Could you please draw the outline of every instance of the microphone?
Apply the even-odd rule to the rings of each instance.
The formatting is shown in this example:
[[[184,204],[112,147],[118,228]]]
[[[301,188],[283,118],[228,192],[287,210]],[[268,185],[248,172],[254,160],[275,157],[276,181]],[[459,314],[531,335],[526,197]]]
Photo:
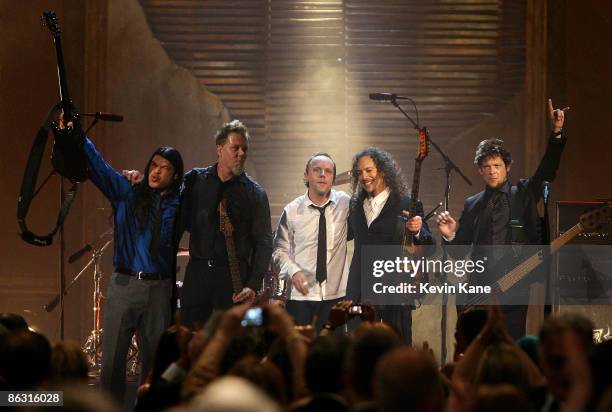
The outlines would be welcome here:
[[[68,263],[73,263],[86,253],[92,250],[92,246],[89,244],[87,244],[84,246],[76,252],[71,255],[68,259]]]
[[[372,93],[368,95],[371,100],[382,101],[386,101],[405,100],[411,100],[407,97],[399,96],[393,93]]]
[[[84,113],[83,116],[90,116],[94,117],[99,120],[105,121],[116,122],[122,122],[123,120],[123,116],[121,115],[108,112],[96,112],[94,113]]]
[[[546,181],[544,181],[542,182],[543,190],[543,198],[544,204],[548,204],[549,197],[550,193],[550,182]]]
[[[60,301],[60,296],[58,293],[55,297],[50,300],[47,304],[43,305],[44,310],[47,312],[51,312],[57,306]]]

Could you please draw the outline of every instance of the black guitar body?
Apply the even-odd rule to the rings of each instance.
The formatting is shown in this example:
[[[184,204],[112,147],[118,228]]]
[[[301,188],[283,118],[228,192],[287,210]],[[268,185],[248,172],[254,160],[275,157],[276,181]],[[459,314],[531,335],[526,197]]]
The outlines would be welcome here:
[[[72,182],[82,182],[87,180],[87,162],[83,151],[84,135],[77,120],[75,122],[76,126],[60,129],[57,125],[53,125],[54,141],[52,150],[51,161],[55,171]]]

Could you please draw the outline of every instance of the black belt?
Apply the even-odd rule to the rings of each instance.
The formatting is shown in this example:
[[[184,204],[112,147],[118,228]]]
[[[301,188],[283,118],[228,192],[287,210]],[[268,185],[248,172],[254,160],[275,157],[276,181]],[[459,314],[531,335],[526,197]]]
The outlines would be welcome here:
[[[114,272],[134,277],[141,280],[160,280],[165,279],[169,277],[162,273],[158,272],[153,273],[141,272],[134,272],[130,270],[123,268],[116,268]]]

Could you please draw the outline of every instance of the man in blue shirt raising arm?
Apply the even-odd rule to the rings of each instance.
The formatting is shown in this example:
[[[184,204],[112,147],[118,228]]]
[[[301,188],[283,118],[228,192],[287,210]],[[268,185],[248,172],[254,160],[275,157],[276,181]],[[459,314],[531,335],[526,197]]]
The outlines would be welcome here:
[[[106,162],[89,139],[85,137],[84,150],[88,167],[88,176],[112,204],[114,213],[114,263],[115,269],[107,286],[103,323],[101,387],[112,393],[121,402],[125,394],[126,357],[133,334],[138,331],[139,343],[139,352],[142,362],[141,381],[147,376],[159,339],[171,322],[171,304],[175,266],[176,245],[175,238],[175,219],[179,206],[179,189],[183,176],[183,162],[180,153],[172,147],[160,147],[152,155],[145,169],[143,182],[133,185]]]

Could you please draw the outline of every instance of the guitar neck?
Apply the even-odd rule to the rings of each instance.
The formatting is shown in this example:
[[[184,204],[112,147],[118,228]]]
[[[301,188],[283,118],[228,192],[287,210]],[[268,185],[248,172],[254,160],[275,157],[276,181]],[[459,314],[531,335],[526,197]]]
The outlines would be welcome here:
[[[220,229],[224,236],[225,240],[229,266],[232,284],[233,292],[238,294],[242,289],[242,283],[240,275],[240,269],[233,237],[233,226],[227,212],[227,203],[224,197],[219,203],[218,208],[220,223]]]
[[[415,159],[415,168],[413,176],[413,181],[412,186],[410,203],[409,207],[411,213],[415,213],[419,195],[420,177],[422,163],[422,159]]]
[[[580,222],[576,224],[553,241],[551,243],[551,253],[556,253],[560,247],[567,243],[573,238],[582,232],[584,229]]]
[[[240,275],[240,268],[235,249],[235,245],[234,241],[233,236],[226,235],[226,247],[228,255],[228,260],[233,290],[236,294],[242,290],[242,281]]]
[[[420,176],[422,161],[422,159],[415,159],[415,168],[413,176],[413,181],[411,193],[411,197],[409,205],[409,210],[412,216],[416,213],[416,209],[418,201],[419,191]],[[402,242],[404,246],[414,245],[414,234],[408,230],[404,230],[404,237]]]
[[[62,107],[64,111],[64,121],[67,122],[72,120],[71,100],[69,94],[68,83],[65,68],[62,48],[61,41],[61,37],[58,35],[54,35],[54,40],[56,55],[58,73],[58,77],[60,90],[60,98]]]

